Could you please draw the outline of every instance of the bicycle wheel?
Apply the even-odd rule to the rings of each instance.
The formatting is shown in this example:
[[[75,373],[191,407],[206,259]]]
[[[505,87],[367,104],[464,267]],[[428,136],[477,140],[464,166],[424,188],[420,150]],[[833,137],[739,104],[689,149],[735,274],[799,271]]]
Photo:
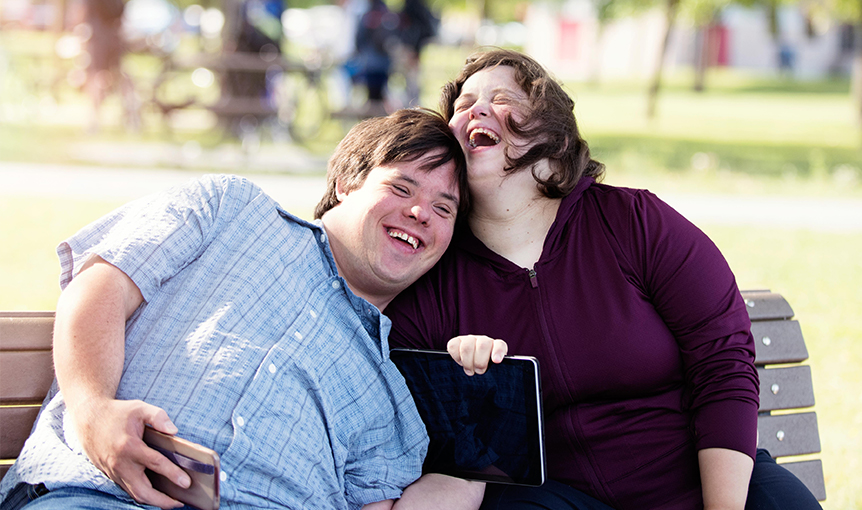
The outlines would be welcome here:
[[[279,121],[287,125],[288,131],[295,142],[302,143],[315,138],[319,133],[324,123],[329,118],[329,112],[326,92],[319,74],[315,72],[303,71],[285,73],[282,78],[281,89],[279,94],[278,111]]]

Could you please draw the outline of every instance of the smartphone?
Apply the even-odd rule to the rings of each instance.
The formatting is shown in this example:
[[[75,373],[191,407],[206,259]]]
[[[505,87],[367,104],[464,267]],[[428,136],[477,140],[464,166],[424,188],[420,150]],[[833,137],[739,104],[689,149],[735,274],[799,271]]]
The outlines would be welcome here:
[[[184,439],[162,433],[148,426],[144,430],[143,440],[146,444],[159,452],[183,469],[191,477],[191,485],[187,488],[180,487],[167,478],[150,470],[145,471],[154,488],[187,505],[203,510],[217,510],[219,506],[219,478],[220,462],[218,454],[214,451],[203,446]]]

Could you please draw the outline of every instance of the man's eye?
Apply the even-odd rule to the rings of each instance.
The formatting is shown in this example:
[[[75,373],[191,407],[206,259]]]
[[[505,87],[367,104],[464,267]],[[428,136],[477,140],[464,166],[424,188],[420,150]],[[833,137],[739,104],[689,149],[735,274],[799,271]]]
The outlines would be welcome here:
[[[440,214],[444,216],[448,216],[452,214],[450,208],[446,206],[436,206],[436,208]]]
[[[409,191],[406,187],[398,185],[393,185],[393,188],[400,194],[404,195],[408,195]]]

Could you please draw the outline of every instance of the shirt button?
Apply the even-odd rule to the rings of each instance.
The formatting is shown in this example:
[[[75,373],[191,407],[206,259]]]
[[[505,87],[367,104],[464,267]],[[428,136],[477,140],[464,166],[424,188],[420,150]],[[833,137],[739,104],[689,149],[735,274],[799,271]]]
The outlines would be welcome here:
[[[314,319],[318,318],[317,317],[317,313],[313,310],[309,310],[309,315]]]
[[[326,239],[326,238],[325,234],[321,234],[319,239],[321,243],[325,243]]]
[[[333,281],[331,285],[332,285],[332,288],[337,290],[338,289],[340,288],[340,282],[336,281]]]
[[[275,374],[277,370],[277,368],[274,364],[270,364],[268,368],[268,369],[271,374]]]
[[[302,340],[303,336],[299,331],[296,331],[294,334],[295,338],[298,340]]]
[[[224,471],[220,471],[220,473],[219,477],[221,482],[226,482],[227,480],[227,473]]]
[[[237,420],[236,418],[237,423],[240,427],[244,426],[245,422],[243,418],[241,416],[237,416]]]

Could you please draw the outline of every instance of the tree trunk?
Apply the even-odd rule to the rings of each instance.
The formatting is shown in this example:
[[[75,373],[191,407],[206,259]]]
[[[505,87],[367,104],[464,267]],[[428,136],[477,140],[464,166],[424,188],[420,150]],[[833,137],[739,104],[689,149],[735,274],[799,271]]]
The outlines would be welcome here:
[[[669,45],[669,39],[675,20],[680,0],[667,0],[666,7],[666,25],[659,57],[655,69],[651,84],[648,93],[648,100],[647,117],[651,119],[655,117],[657,98],[661,83],[664,63]]]
[[[697,92],[702,92],[704,88],[706,71],[709,65],[709,26],[701,26],[697,28],[695,36],[695,42],[694,65],[695,72],[693,89]]]
[[[855,100],[855,105],[857,109],[858,121],[861,128],[862,126],[862,0],[859,0],[859,17],[856,24],[855,33],[853,39],[853,51],[851,87],[851,92]]]

